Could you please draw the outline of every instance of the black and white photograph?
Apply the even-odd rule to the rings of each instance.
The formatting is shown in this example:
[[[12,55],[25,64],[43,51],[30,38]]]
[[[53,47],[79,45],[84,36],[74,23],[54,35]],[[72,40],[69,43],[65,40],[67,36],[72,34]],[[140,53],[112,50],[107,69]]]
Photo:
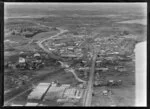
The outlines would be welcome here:
[[[147,106],[147,2],[107,2],[109,3],[101,2],[90,2],[92,3],[78,2],[74,3],[68,2],[52,2],[43,3],[41,2],[5,2],[4,5],[4,106],[22,106],[29,107],[27,106],[46,107],[57,106],[62,107],[66,106],[75,107],[130,107]]]

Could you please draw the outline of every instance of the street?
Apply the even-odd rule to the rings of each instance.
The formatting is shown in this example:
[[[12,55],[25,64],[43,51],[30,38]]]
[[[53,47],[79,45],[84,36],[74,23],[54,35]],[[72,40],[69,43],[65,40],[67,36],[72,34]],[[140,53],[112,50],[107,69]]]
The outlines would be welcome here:
[[[84,99],[85,99],[84,102],[85,100],[84,105],[85,106],[91,106],[92,97],[93,89],[93,82],[95,67],[95,63],[97,55],[98,54],[94,54],[92,61],[92,65],[90,70],[92,70],[90,72],[88,84],[87,89],[86,95]]]

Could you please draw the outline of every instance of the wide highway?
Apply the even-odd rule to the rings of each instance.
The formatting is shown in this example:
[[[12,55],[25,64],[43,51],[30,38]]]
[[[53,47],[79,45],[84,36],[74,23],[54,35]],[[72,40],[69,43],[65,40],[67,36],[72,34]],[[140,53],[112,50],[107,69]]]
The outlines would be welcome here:
[[[97,56],[97,54],[94,54],[92,60],[92,65],[90,71],[89,79],[87,88],[85,98],[84,96],[83,105],[86,106],[91,106],[92,97],[93,89],[93,81],[95,69],[95,63]]]

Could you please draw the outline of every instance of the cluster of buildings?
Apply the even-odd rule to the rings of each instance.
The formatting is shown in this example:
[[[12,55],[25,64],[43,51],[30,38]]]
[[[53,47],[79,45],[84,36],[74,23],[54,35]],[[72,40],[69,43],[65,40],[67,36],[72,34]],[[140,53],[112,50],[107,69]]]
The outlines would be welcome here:
[[[99,72],[96,72],[95,75],[94,81],[94,85],[95,87],[102,86],[118,86],[122,85],[122,80],[111,80],[105,81],[107,80],[102,79],[102,77],[101,77]]]
[[[32,55],[28,55],[23,52],[20,52],[20,53],[17,65],[16,66],[17,68],[22,69],[28,69],[32,70],[35,69],[39,69],[42,65],[43,67],[44,63],[40,54],[38,53],[36,53]]]
[[[59,43],[55,43],[55,41],[50,42],[50,41],[47,43],[44,44],[48,47],[49,50],[56,53],[65,58],[79,58],[83,56],[82,51],[82,50],[79,46],[81,42],[82,41],[76,41],[71,44],[72,45],[68,44],[67,43],[69,42],[64,42],[60,43],[59,41]]]
[[[113,54],[109,55],[101,55],[97,57],[95,69],[96,70],[95,79],[94,85],[97,86],[106,86],[108,85],[109,87],[109,82],[105,81],[100,81],[102,80],[100,75],[103,71],[104,73],[107,72],[113,72],[111,73],[116,72],[124,73],[127,72],[127,68],[120,63],[119,62],[127,61],[131,61],[131,58],[129,57],[121,56],[117,54]],[[114,85],[118,85],[120,81],[118,82],[113,81],[112,85],[113,84]]]
[[[60,51],[61,56],[64,57],[75,58],[79,58],[83,56],[82,51],[82,49],[80,48],[76,48],[71,46],[69,46],[65,48],[62,48]]]
[[[100,51],[100,54],[104,49],[104,54],[120,54],[120,52],[125,50],[126,48],[125,44],[124,43],[125,38],[124,37],[120,37],[110,36],[112,37],[108,37],[96,38],[94,41],[96,42],[94,43],[96,47],[97,45]]]
[[[123,38],[125,37],[115,37],[111,36],[113,37],[100,38],[96,38],[95,41],[94,45],[98,48],[99,51],[96,53],[98,53],[97,57],[95,70],[96,70],[94,81],[94,86],[118,86],[122,84],[122,80],[108,80],[108,81],[101,77],[103,76],[99,74],[103,74],[108,72],[112,72],[126,73],[127,71],[127,69],[124,65],[123,67],[123,63],[128,61],[132,61],[134,60],[133,57],[134,57],[133,54],[131,56],[123,53],[123,51],[125,51],[129,49],[132,50],[133,45],[131,41],[128,39]],[[132,47],[130,47],[131,44]],[[134,41],[133,42],[134,44]]]
[[[31,93],[29,94],[28,99],[29,102],[27,103],[31,102],[30,103],[34,102],[34,103],[38,101],[48,102],[55,101],[59,104],[70,103],[74,103],[72,104],[79,102],[79,100],[82,98],[84,91],[85,90],[79,87],[73,87],[69,85],[71,84],[61,84],[61,85],[55,82],[51,82],[53,83],[40,83],[37,87],[33,89]]]

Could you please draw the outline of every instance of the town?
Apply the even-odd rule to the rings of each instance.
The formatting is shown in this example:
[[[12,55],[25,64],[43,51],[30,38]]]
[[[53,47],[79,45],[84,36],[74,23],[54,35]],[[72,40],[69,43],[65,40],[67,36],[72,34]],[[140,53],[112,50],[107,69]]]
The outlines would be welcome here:
[[[121,23],[126,15],[126,19],[133,19],[137,17],[126,13],[122,16],[109,18],[105,15],[101,17],[97,16],[94,19],[93,14],[91,11],[92,16],[88,15],[81,15],[83,10],[81,12],[75,11],[75,14],[78,13],[80,17],[74,16],[74,11],[61,16],[48,16],[25,18],[7,18],[5,23],[4,52],[4,105],[7,106],[133,106],[135,101],[134,91],[135,89],[135,55],[134,50],[136,44],[146,40],[145,30],[146,26],[139,24],[127,24]],[[139,15],[139,18],[144,17]]]

